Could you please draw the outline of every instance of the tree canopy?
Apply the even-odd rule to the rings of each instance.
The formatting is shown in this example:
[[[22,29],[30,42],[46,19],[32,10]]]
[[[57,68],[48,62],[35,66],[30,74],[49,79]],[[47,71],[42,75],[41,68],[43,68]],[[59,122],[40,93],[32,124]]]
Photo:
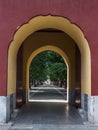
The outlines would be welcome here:
[[[67,75],[67,67],[65,63],[63,58],[60,55],[53,51],[45,51],[40,53],[32,60],[29,71],[30,73],[30,80],[45,81],[49,78],[52,81],[64,81]]]

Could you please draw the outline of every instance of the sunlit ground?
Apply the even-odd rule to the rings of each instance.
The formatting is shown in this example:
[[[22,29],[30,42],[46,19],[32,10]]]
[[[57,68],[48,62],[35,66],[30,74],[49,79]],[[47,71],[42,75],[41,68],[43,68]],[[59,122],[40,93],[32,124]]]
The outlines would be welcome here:
[[[50,86],[48,85],[46,86],[32,87],[31,91],[30,89],[28,93],[28,98],[29,102],[59,102],[63,103],[66,102],[64,103],[68,102],[67,94],[67,90],[64,89],[66,88],[62,88],[57,86]]]

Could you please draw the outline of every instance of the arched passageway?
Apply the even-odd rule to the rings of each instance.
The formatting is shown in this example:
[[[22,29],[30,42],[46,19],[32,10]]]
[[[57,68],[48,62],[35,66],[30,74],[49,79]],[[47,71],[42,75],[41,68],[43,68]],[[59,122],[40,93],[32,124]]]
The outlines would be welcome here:
[[[44,51],[49,50],[57,52],[57,53],[63,57],[67,65],[68,71],[68,77],[67,81],[70,95],[67,99],[69,99],[70,103],[73,102],[74,105],[75,103],[75,91],[76,81],[75,71],[76,57],[75,55],[76,51],[77,51],[75,42],[67,35],[64,33],[58,30],[55,30],[55,32],[50,33],[50,30],[49,32],[45,30],[44,34],[43,31],[43,30],[39,32],[35,32],[35,34],[31,34],[24,42],[21,47],[24,49],[21,49],[20,47],[20,51],[22,50],[23,55],[24,53],[23,60],[23,85],[20,85],[24,87],[24,93],[27,93],[29,88],[29,67],[32,60],[36,55]],[[32,43],[36,43],[36,46],[32,44]],[[52,44],[48,45],[46,45],[50,43]],[[78,69],[81,70],[81,68]],[[81,95],[82,94],[78,95],[81,96]],[[36,38],[39,37],[38,39]],[[80,83],[81,85],[81,80]],[[26,102],[25,100],[24,102]],[[80,102],[79,100],[78,102]],[[41,46],[43,47],[40,47]],[[20,64],[19,65],[20,67]],[[20,71],[19,72],[20,74]]]
[[[57,47],[56,46],[52,46],[46,45],[48,46],[41,47],[35,51],[31,54],[27,61],[26,76],[26,87],[28,92],[29,86],[29,71],[30,65],[33,59],[39,54],[43,52],[48,52],[46,51],[54,52],[56,54],[60,57],[61,55],[63,61],[64,58],[65,65],[66,63],[67,71],[67,75],[66,80],[67,84],[66,89],[67,89],[67,93],[66,97],[67,95],[65,102],[68,102],[69,98],[68,98],[69,84],[69,61],[67,57],[63,51]]]
[[[46,47],[42,47],[35,51],[41,50],[42,51],[42,52],[39,53],[34,57],[34,53],[31,54],[30,59],[32,55],[34,58],[32,60],[29,66],[29,70],[26,71],[29,72],[29,80],[27,88],[28,92],[28,101],[31,102],[64,102],[68,103],[68,94],[69,86],[68,80],[69,78],[67,76],[69,71],[68,70],[68,65],[66,64],[66,60],[60,55],[54,51],[49,50],[49,46],[44,46]],[[50,46],[50,48],[54,48],[56,49],[57,47]],[[45,49],[45,51],[43,51],[42,50],[43,49]],[[59,48],[58,50],[60,50]]]
[[[73,44],[72,42],[71,49],[69,45],[69,51],[67,46],[67,52],[65,46],[69,44],[64,44],[67,42],[64,42],[64,36],[63,37],[63,41],[62,42],[60,41],[62,38],[58,40],[57,36],[55,37],[57,41],[52,41],[52,45],[53,45],[60,48],[64,51],[64,55],[66,55],[67,55],[65,59],[68,59],[67,64],[69,61],[69,75],[71,75],[69,78],[69,86],[71,86],[73,88],[70,95],[71,95],[70,98],[74,93],[76,80],[75,79],[75,73],[76,75],[75,67],[75,63],[76,63],[75,59],[78,59],[72,56],[74,56],[80,57],[81,54],[81,64],[79,68],[81,71],[79,74],[81,74],[80,79],[77,81],[80,81],[81,87],[81,91],[80,95],[84,96],[85,94],[90,95],[91,95],[91,68],[90,50],[87,41],[84,36],[80,28],[75,25],[71,23],[66,19],[62,17],[54,16],[50,16],[50,15],[48,16],[39,16],[31,19],[29,23],[25,24],[21,27],[18,30],[15,34],[14,39],[11,44],[9,48],[8,55],[8,84],[7,89],[8,95],[15,94],[16,92],[16,62],[17,56],[19,49],[22,44],[25,44],[25,47],[21,48],[23,49],[25,48],[27,44],[24,43],[27,41],[28,41],[29,36],[34,33],[36,40],[36,31],[49,28],[54,29],[61,30],[62,33],[63,31],[63,35],[68,34],[67,35],[70,37],[70,41],[72,38]],[[23,93],[26,93],[26,89],[28,85],[28,70],[29,63],[31,59],[28,60],[28,63],[26,57],[24,56],[23,59],[23,76],[22,81],[23,79],[23,83],[22,85],[25,92]],[[35,46],[39,44],[37,44],[33,46],[33,51],[45,45],[42,45],[41,40],[39,46]],[[84,106],[85,106],[84,99],[82,101],[82,108],[85,109]],[[46,42],[46,45],[51,45],[50,41]],[[37,34],[38,38],[38,39],[43,40],[39,38],[39,36],[41,34]],[[48,40],[50,37],[52,38],[53,36],[54,35],[50,36],[49,35]],[[74,53],[78,53],[80,55],[78,56]],[[74,51],[77,50],[79,50],[79,53],[77,52]],[[32,57],[33,59],[34,54],[34,52]],[[36,51],[35,55],[38,52]],[[30,51],[30,47],[29,45],[29,49]],[[22,53],[25,55],[26,53]],[[62,56],[64,56],[63,55],[61,52]],[[67,41],[68,42],[70,43],[71,42]],[[61,45],[62,47],[59,46]],[[77,48],[79,49],[75,49],[76,48]],[[78,65],[79,61],[77,64]],[[78,75],[78,71],[77,74]],[[27,75],[27,79],[26,77]]]

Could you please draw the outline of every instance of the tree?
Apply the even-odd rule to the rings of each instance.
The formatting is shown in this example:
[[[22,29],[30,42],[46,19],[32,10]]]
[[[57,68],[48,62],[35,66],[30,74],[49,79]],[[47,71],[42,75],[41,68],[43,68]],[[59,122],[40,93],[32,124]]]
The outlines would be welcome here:
[[[30,66],[30,80],[34,80],[33,81],[35,80],[39,82],[41,82],[47,80],[47,77],[50,78],[51,81],[60,81],[64,82],[65,79],[67,75],[67,67],[65,63],[63,58],[60,55],[53,51],[46,51],[39,53],[32,61],[32,62]]]

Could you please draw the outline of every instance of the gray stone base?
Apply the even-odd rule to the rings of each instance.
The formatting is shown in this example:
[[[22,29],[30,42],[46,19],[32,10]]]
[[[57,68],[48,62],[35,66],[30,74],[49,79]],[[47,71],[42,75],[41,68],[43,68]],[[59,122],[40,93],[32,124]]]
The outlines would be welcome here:
[[[6,108],[7,104],[6,106],[7,100],[8,99],[4,96],[0,96],[0,123],[5,123],[6,121]]]
[[[81,97],[81,108],[80,113],[81,113],[83,118],[86,120],[88,120],[88,95],[86,94],[82,94]]]
[[[88,119],[90,123],[98,124],[98,96],[88,96]]]
[[[12,113],[16,106],[16,98],[15,94],[12,94],[8,96],[0,96],[0,123],[7,123],[9,121],[11,117],[11,113]]]
[[[82,109],[80,111],[82,112],[83,118],[86,118],[84,119],[88,120],[89,123],[94,124],[98,124],[98,96],[88,96],[87,94],[83,94],[80,96],[82,96],[81,100],[82,98]]]
[[[71,105],[75,105],[75,89],[69,89],[69,104]]]
[[[28,90],[24,89],[23,90],[22,100],[23,104],[25,104],[29,101],[27,100],[28,98]]]

